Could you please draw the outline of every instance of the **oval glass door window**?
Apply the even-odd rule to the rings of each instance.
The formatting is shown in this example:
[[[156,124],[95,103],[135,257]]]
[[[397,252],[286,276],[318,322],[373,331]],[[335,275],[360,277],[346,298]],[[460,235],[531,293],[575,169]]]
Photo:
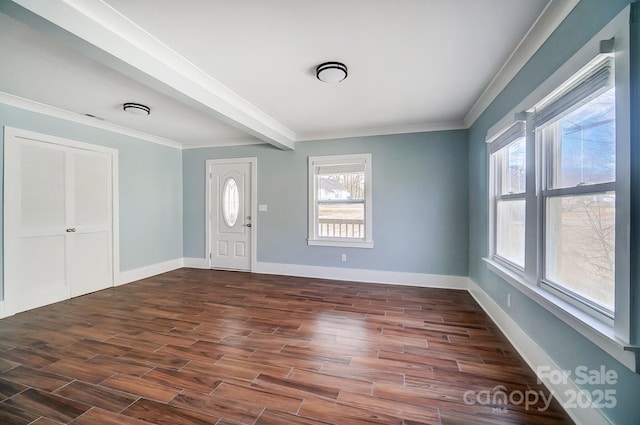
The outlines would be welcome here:
[[[235,178],[228,178],[224,185],[222,193],[222,213],[225,223],[230,227],[234,227],[237,222],[239,211],[239,193],[237,184]]]

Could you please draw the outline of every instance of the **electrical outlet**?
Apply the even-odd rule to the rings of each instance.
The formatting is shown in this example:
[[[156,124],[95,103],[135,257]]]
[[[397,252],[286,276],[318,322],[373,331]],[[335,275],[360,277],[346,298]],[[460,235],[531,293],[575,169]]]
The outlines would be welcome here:
[[[342,262],[346,262],[347,260],[347,256],[346,254],[342,254],[341,259]]]
[[[511,308],[511,295],[509,292],[507,295],[507,307],[510,308]]]

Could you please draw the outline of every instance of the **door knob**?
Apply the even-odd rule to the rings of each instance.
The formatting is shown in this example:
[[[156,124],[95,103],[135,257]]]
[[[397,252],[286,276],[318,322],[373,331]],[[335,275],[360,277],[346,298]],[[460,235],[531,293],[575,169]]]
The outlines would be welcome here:
[[[76,229],[74,228],[70,228],[66,229],[66,231],[67,232],[71,233],[76,232]]]

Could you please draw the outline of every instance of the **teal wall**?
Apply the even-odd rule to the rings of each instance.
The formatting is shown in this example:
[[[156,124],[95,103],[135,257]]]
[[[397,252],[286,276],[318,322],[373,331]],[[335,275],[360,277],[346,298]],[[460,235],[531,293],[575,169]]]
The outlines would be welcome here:
[[[205,160],[235,157],[257,157],[258,177],[258,204],[268,204],[268,212],[259,212],[257,217],[258,245],[257,260],[263,262],[464,276],[468,274],[467,135],[466,131],[436,132],[297,143],[295,151],[281,151],[266,145],[220,148],[189,149],[183,152],[184,185],[184,257],[205,258]],[[308,156],[372,152],[373,176],[373,249],[307,246],[308,170]],[[340,262],[342,252],[347,253],[348,262]]]
[[[601,365],[617,371],[620,377],[618,385],[613,387],[616,391],[617,405],[615,409],[604,409],[603,413],[616,424],[640,424],[640,404],[638,398],[640,387],[640,375],[634,373],[602,351],[590,342],[513,288],[487,269],[482,257],[487,256],[488,220],[487,216],[488,206],[487,157],[485,139],[487,130],[510,111],[577,51],[628,4],[628,0],[582,0],[561,25],[474,124],[469,131],[469,199],[470,215],[469,276],[486,291],[555,362],[561,369],[574,370],[576,366],[584,365],[591,369],[598,369]],[[511,309],[506,308],[506,295],[508,291],[512,296]],[[637,46],[631,54],[636,57],[640,55]],[[632,143],[638,142],[638,134],[636,129]],[[631,79],[637,84],[639,78],[636,73]],[[640,184],[639,180],[633,182],[634,186]],[[631,114],[637,116],[637,110]]]
[[[181,150],[163,146],[103,130],[1,104],[0,105],[0,127],[8,126],[117,149],[119,153],[119,166],[120,270],[125,271],[182,257],[182,171]],[[0,218],[2,213],[2,202],[0,198]],[[0,172],[2,165],[3,159],[0,155]],[[4,173],[0,173],[1,180]]]

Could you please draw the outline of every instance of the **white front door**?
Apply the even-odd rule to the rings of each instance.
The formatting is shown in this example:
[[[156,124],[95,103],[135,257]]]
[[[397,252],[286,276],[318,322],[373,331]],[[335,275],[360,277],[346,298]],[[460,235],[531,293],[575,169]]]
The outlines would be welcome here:
[[[207,161],[208,175],[208,203],[209,219],[207,224],[208,232],[208,248],[211,268],[229,269],[233,270],[250,271],[251,267],[253,240],[253,205],[252,200],[254,188],[255,158],[248,159],[218,160]]]
[[[114,277],[113,225],[113,170],[116,153],[110,149],[94,146],[24,131],[5,128],[4,244],[5,248],[5,304],[8,312],[16,313],[112,286]]]

